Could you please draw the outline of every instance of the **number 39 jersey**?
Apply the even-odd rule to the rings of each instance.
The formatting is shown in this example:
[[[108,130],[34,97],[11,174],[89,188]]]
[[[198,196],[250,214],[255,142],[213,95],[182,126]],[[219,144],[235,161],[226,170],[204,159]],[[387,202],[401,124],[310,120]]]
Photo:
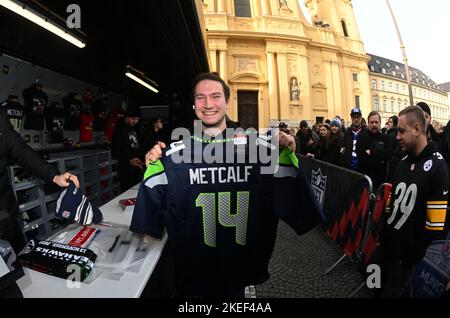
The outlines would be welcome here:
[[[224,296],[233,294],[247,286],[264,282],[269,276],[267,269],[276,237],[278,218],[284,220],[300,235],[310,230],[321,222],[321,214],[294,153],[283,150],[279,157],[279,170],[274,174],[261,174],[261,162],[226,163],[226,154],[230,149],[227,145],[235,148],[233,139],[216,140],[216,146],[223,150],[222,163],[207,163],[203,160],[175,163],[175,155],[186,155],[193,158],[200,152],[206,153],[205,148],[212,145],[201,139],[195,137],[190,140],[175,144],[163,153],[161,160],[150,166],[140,187],[130,229],[134,232],[147,234],[160,238],[166,225],[170,244],[173,249],[175,260],[175,279],[177,288],[183,295],[210,296]]]
[[[383,249],[389,257],[401,260],[409,267],[419,261],[425,254],[426,249],[433,240],[445,238],[447,229],[446,222],[449,184],[446,164],[441,154],[436,151],[433,144],[429,144],[418,157],[407,156],[399,163],[392,188],[390,208],[386,217],[386,222],[382,240]]]

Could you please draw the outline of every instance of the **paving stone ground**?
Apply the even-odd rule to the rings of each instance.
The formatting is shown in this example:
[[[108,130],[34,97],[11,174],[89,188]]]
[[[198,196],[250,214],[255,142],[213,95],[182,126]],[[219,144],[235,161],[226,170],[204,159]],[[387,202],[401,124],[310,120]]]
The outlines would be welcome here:
[[[280,221],[277,239],[269,268],[271,278],[263,284],[255,286],[247,290],[246,297],[269,298],[346,298],[364,282],[363,276],[356,269],[353,263],[347,259],[326,275],[323,273],[343,255],[342,249],[327,237],[321,228],[316,228],[306,234],[299,236],[287,225]],[[372,292],[364,286],[354,297],[359,298],[372,298]]]

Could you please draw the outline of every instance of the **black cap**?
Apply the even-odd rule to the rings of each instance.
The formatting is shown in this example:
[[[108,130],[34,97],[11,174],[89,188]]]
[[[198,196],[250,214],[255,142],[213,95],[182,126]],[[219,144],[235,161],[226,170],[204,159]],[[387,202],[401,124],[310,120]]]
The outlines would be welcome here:
[[[362,113],[360,109],[358,108],[354,108],[351,110],[351,114],[350,114],[351,116],[356,115],[361,115],[362,117]]]
[[[280,122],[278,126],[278,128],[287,128],[288,127],[286,123],[282,122]]]
[[[126,110],[125,115],[127,117],[141,117],[141,114],[142,116],[141,110],[139,106],[133,104],[129,104]]]
[[[424,102],[420,102],[418,103],[417,104],[418,108],[419,107],[425,112],[429,115],[431,116],[431,112],[430,108],[428,104]]]

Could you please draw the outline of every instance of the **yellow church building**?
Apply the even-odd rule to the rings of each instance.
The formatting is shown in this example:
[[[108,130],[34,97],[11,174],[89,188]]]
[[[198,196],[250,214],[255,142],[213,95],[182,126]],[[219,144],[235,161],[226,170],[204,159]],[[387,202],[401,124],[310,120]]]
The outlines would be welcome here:
[[[262,128],[278,124],[281,120],[291,126],[298,127],[299,121],[305,119],[311,124],[338,115],[349,121],[351,108],[360,107],[365,117],[373,108],[368,64],[370,57],[365,52],[353,11],[351,0],[306,0],[305,4],[309,14],[304,14],[297,0],[203,0],[203,14],[206,29],[211,71],[218,72],[231,88],[230,109],[228,115],[231,119],[237,121],[244,127]]]

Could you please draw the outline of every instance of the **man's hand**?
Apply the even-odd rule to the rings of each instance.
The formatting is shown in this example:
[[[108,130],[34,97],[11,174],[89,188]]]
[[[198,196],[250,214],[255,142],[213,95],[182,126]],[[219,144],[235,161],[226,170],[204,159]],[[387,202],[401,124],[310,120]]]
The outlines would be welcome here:
[[[68,172],[65,173],[60,175],[56,175],[53,179],[53,182],[59,186],[62,187],[68,187],[69,185],[69,181],[75,182],[74,183],[77,188],[81,187],[80,186],[79,181],[76,175],[71,174]]]
[[[134,158],[130,160],[130,165],[137,168],[141,169],[142,165],[142,161],[138,158]]]
[[[160,158],[162,157],[162,149],[166,148],[166,147],[165,143],[161,142],[157,142],[159,143],[156,145],[146,154],[145,159],[145,163],[146,167],[148,167],[151,161],[153,163],[155,162]]]
[[[310,146],[314,143],[313,139],[309,139],[308,143],[306,144],[309,146]]]
[[[280,148],[290,148],[294,153],[296,149],[296,147],[295,138],[292,136],[280,131],[279,134],[279,144]]]

